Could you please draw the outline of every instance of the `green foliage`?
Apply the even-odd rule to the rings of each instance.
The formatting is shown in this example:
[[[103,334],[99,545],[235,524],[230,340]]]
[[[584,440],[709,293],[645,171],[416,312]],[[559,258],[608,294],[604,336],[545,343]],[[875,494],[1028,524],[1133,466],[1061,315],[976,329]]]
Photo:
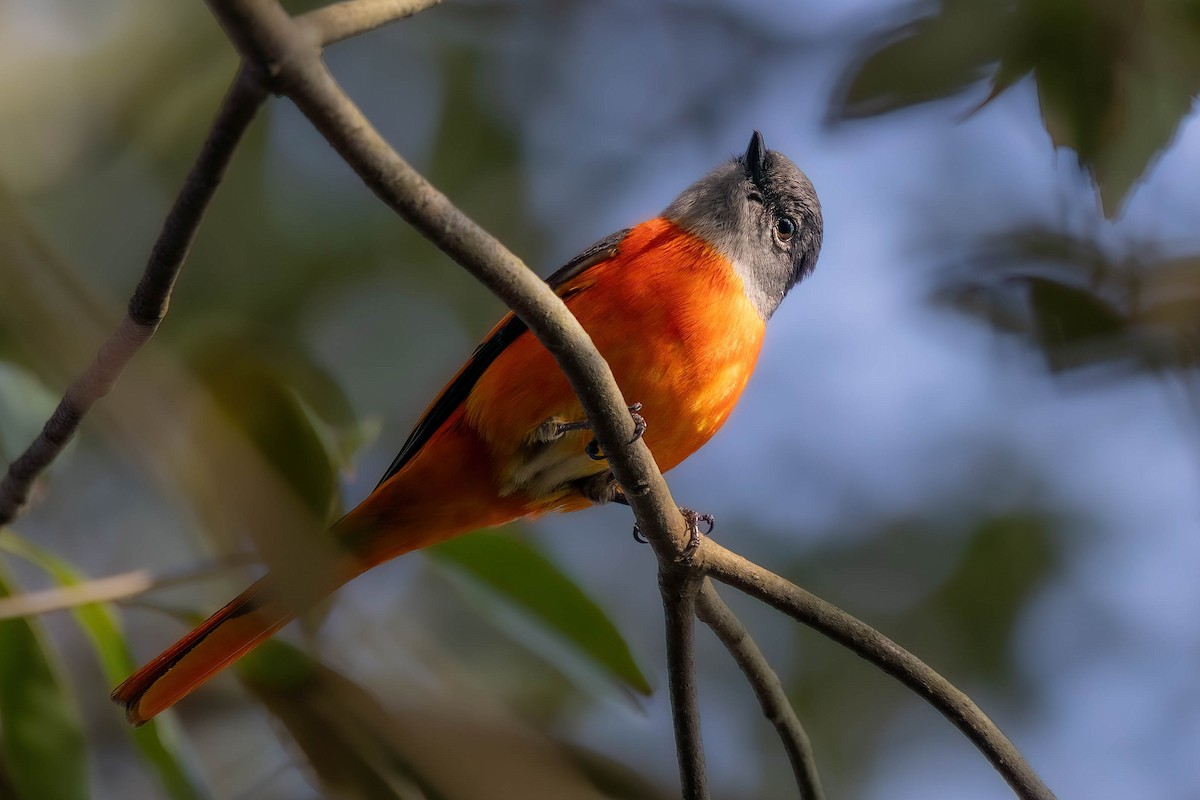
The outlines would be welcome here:
[[[440,796],[423,784],[418,771],[390,731],[395,724],[363,688],[321,665],[296,647],[274,640],[267,642],[237,664],[237,672],[249,690],[269,708],[307,758],[308,763],[330,797],[363,800],[437,800]]]
[[[648,694],[652,691],[649,682],[635,661],[627,643],[603,610],[551,561],[526,542],[512,535],[494,532],[479,532],[443,543],[427,551],[434,560],[453,566],[531,616],[603,671],[641,694]]]
[[[360,424],[339,386],[300,350],[285,350],[266,336],[237,335],[207,337],[192,358],[193,369],[219,406],[245,436],[256,445],[279,474],[285,478],[297,497],[303,499],[318,519],[334,515],[340,502],[336,470],[348,463],[351,453],[371,434],[370,429]]]
[[[844,76],[830,107],[830,120],[841,121],[876,116],[959,93],[983,81],[1001,57],[1003,45],[1002,26],[1006,3],[988,0],[944,0],[940,13],[908,22],[877,34],[862,45],[858,60]]]
[[[1089,239],[1043,228],[1020,228],[982,240],[960,269],[945,277],[938,297],[944,302],[987,321],[1004,331],[1018,335],[1041,352],[1048,368],[1056,373],[1091,366],[1106,366],[1113,377],[1134,370],[1179,370],[1200,365],[1200,256],[1160,257],[1151,243],[1135,242],[1125,257],[1115,257]]]
[[[146,766],[156,773],[167,796],[173,800],[193,800],[210,796],[191,764],[177,726],[171,718],[163,718],[129,731]],[[136,669],[127,641],[116,616],[108,605],[95,603],[75,607],[71,613],[94,649],[107,682],[115,686]],[[86,579],[70,563],[8,531],[0,532],[0,548],[40,567],[61,587],[80,586]]]
[[[1012,480],[1027,481],[1031,476],[1017,477],[1011,463],[998,460],[974,466],[963,495],[950,494],[929,505],[924,515],[877,519],[869,547],[861,544],[862,531],[840,530],[826,540],[830,543],[782,574],[815,593],[845,607],[948,676],[969,676],[1005,700],[1008,717],[1019,714],[1025,697],[1012,664],[1012,634],[1031,597],[1055,578],[1061,563],[1059,533],[1063,520],[1051,513],[1038,511],[1035,499],[1011,513],[994,513],[973,505],[970,487],[989,484],[1002,492],[1013,491]],[[837,777],[856,776],[866,753],[887,746],[881,735],[902,710],[929,710],[890,680],[842,649],[805,630],[792,633],[799,665],[789,679],[788,693],[814,742],[830,794],[854,794],[855,783],[837,790]]]
[[[981,83],[991,73],[988,102],[1028,75],[1036,82],[1044,126],[1056,146],[1071,148],[1096,183],[1106,215],[1115,216],[1125,197],[1159,152],[1169,144],[1200,89],[1200,3],[1192,0],[1021,0],[1012,4],[994,0],[944,0],[938,12],[894,28],[867,41],[833,101],[830,114],[834,120],[871,116],[956,94]]]
[[[1054,536],[1057,520],[1029,512],[984,518],[968,535],[967,546],[952,572],[929,598],[924,609],[911,616],[929,629],[932,620],[954,644],[947,650],[955,662],[943,666],[956,674],[986,675],[1000,685],[1011,673],[1006,664],[1014,628],[1023,613],[1027,599],[1053,575],[1060,562]],[[918,634],[914,633],[911,642],[919,649]]]
[[[473,703],[432,691],[388,707],[358,684],[280,640],[269,641],[239,664],[238,672],[246,686],[269,708],[307,759],[326,797],[350,800],[485,800],[499,795],[518,797],[559,797],[586,800],[617,796],[638,800],[659,800],[663,795],[619,765],[538,734],[513,717],[490,710],[485,703]],[[621,787],[618,795],[595,787]]]
[[[0,620],[0,762],[18,800],[74,800],[88,797],[88,781],[86,743],[78,708],[65,682],[57,655],[47,647],[44,633],[38,623],[25,619]],[[15,585],[6,571],[0,571],[0,597],[13,596]]]

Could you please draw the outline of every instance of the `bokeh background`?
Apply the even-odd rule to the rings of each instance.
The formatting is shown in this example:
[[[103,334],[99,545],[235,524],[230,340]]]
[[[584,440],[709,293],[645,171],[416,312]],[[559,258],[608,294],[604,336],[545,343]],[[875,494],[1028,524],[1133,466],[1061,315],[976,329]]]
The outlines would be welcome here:
[[[774,316],[758,372],[729,424],[702,452],[668,476],[677,499],[717,515],[719,541],[861,616],[918,654],[977,699],[1063,798],[1200,797],[1200,600],[1196,351],[1200,288],[1200,130],[1191,111],[1200,82],[1200,4],[1194,0],[688,1],[451,0],[442,7],[327,51],[327,63],[387,138],[455,201],[544,275],[599,237],[656,214],[686,185],[743,148],[753,128],[810,174],[825,207],[825,245],[817,270]],[[503,311],[495,299],[381,206],[287,102],[272,102],[250,131],[202,228],[161,332],[52,471],[2,544],[0,588],[12,593],[143,569],[184,583],[110,609],[0,622],[0,795],[22,797],[672,797],[676,784],[653,556],[631,538],[628,509],[605,508],[539,522],[391,564],[362,578],[240,674],[221,678],[135,740],[106,698],[116,673],[155,654],[184,630],[178,616],[217,608],[255,571],[208,568],[232,553],[302,551],[303,532],[366,496],[429,399]],[[232,49],[201,2],[3,0],[0,5],[0,455],[13,458],[119,318],[162,220],[237,64]],[[1007,798],[1009,790],[967,742],[920,699],[819,636],[726,592],[780,673],[809,732],[832,798]],[[704,733],[716,797],[775,798],[795,795],[783,752],[721,645],[702,632],[699,657]]]

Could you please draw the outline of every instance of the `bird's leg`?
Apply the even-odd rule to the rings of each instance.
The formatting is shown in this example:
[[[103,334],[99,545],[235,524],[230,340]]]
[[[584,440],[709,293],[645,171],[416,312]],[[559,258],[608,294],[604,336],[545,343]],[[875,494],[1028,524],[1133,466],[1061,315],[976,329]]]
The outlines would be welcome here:
[[[588,420],[565,422],[554,419],[548,419],[540,424],[533,432],[530,438],[532,442],[545,443],[556,441],[567,433],[582,430],[590,430],[591,426]],[[634,434],[631,443],[641,438],[647,428],[647,421],[638,413],[644,406],[640,403],[632,403],[628,408],[635,425]],[[588,444],[586,448],[587,455],[593,460],[606,460],[596,440],[592,439]]]
[[[679,511],[684,518],[689,536],[689,541],[682,554],[683,559],[690,559],[699,546],[702,537],[711,535],[715,527],[715,519],[713,515],[701,513],[689,508],[680,506]],[[639,525],[635,523],[632,534],[637,542],[644,543],[648,542],[641,530]],[[627,501],[622,494],[620,500],[613,500],[629,505]],[[700,526],[701,522],[707,525],[706,531],[701,532]]]
[[[591,477],[580,484],[580,490],[591,502],[600,504],[610,502],[618,503],[627,506],[631,504],[609,470]],[[689,536],[689,541],[682,554],[683,559],[689,559],[699,546],[701,537],[711,535],[715,527],[715,517],[711,514],[700,513],[690,508],[680,506],[679,511],[684,518]],[[636,522],[633,528],[633,538],[640,543],[649,543]],[[700,529],[701,522],[707,526],[703,533]]]

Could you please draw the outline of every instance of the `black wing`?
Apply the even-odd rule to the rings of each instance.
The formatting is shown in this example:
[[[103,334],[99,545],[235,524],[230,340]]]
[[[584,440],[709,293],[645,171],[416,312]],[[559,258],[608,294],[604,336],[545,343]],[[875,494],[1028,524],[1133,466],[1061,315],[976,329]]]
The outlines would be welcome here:
[[[527,329],[524,323],[514,315],[487,339],[479,345],[457,376],[446,386],[418,422],[390,466],[377,484],[377,488],[403,468],[429,440],[466,398],[483,373],[500,354]],[[595,265],[614,256],[620,243],[630,230],[625,229],[609,236],[588,248],[550,276],[546,282],[555,290]]]

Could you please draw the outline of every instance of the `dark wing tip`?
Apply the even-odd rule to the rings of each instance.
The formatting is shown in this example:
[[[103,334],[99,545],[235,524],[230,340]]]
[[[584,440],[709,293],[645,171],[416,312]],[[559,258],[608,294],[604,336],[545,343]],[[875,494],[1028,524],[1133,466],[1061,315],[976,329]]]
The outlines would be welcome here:
[[[140,715],[138,708],[141,693],[131,693],[128,680],[116,688],[110,696],[110,700],[124,709],[127,722],[135,728],[145,725],[148,721]]]
[[[767,152],[762,134],[754,129],[744,158],[752,180],[757,184],[761,184],[765,177],[765,164]]]

